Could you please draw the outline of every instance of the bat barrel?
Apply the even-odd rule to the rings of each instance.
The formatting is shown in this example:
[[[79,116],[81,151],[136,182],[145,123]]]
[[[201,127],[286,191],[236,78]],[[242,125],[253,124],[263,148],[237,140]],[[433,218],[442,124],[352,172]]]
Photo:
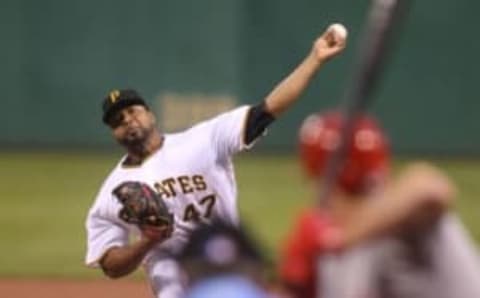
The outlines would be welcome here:
[[[328,202],[328,197],[334,184],[345,161],[348,148],[350,147],[354,125],[358,115],[364,111],[372,100],[372,95],[380,80],[381,75],[391,51],[395,37],[396,29],[404,18],[408,9],[410,0],[373,0],[368,17],[367,22],[362,33],[355,63],[352,69],[352,74],[345,92],[343,102],[344,106],[341,133],[338,146],[327,164],[326,170],[320,192],[319,206],[324,207]]]

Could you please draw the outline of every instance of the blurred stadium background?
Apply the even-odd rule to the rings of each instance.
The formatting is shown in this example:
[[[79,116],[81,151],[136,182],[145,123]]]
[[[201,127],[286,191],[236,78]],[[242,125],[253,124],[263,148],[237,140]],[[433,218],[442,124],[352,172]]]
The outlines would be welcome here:
[[[257,102],[304,57],[316,35],[331,22],[342,22],[351,30],[348,51],[325,68],[291,112],[275,125],[254,151],[240,155],[236,163],[242,215],[273,260],[276,256],[276,249],[296,212],[310,202],[310,195],[296,162],[296,132],[301,121],[307,114],[336,105],[340,97],[351,65],[357,37],[364,19],[368,1],[254,0],[155,1],[151,0],[83,0],[4,0],[0,2],[1,66],[0,76],[3,114],[0,118],[0,232],[1,238],[0,277],[58,277],[91,278],[102,274],[82,267],[85,245],[84,218],[100,184],[121,153],[100,120],[100,101],[111,88],[136,87],[150,102],[161,119],[160,124],[166,132],[175,131],[233,106]],[[479,26],[476,16],[480,4],[473,0],[415,1],[375,104],[371,110],[383,123],[390,135],[398,166],[412,158],[427,158],[438,162],[458,184],[460,195],[457,208],[476,239],[480,242],[480,182],[480,136],[477,64],[480,41],[476,36]]]

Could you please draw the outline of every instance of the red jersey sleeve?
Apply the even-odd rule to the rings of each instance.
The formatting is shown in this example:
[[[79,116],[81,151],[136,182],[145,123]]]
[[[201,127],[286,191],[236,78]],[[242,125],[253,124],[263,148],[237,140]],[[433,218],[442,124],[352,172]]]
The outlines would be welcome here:
[[[304,298],[315,297],[317,258],[324,252],[340,248],[340,234],[338,228],[326,213],[314,209],[302,212],[295,223],[293,228],[287,237],[286,242],[283,248],[279,265],[279,274],[282,282],[298,296]]]

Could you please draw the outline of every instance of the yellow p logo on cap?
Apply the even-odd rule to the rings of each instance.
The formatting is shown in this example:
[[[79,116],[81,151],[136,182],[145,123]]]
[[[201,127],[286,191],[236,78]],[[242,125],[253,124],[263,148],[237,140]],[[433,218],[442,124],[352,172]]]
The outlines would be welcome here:
[[[118,90],[114,90],[109,93],[109,96],[111,103],[115,103],[118,98],[120,94],[120,91]]]

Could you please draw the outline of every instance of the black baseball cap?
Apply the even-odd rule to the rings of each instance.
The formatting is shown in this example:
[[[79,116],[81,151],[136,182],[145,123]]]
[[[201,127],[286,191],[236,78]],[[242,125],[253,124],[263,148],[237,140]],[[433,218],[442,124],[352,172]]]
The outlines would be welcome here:
[[[104,99],[102,106],[103,115],[102,118],[103,122],[108,125],[110,122],[110,118],[118,111],[126,107],[133,105],[142,105],[148,108],[148,106],[144,100],[135,89],[124,89],[122,90],[112,90]]]

